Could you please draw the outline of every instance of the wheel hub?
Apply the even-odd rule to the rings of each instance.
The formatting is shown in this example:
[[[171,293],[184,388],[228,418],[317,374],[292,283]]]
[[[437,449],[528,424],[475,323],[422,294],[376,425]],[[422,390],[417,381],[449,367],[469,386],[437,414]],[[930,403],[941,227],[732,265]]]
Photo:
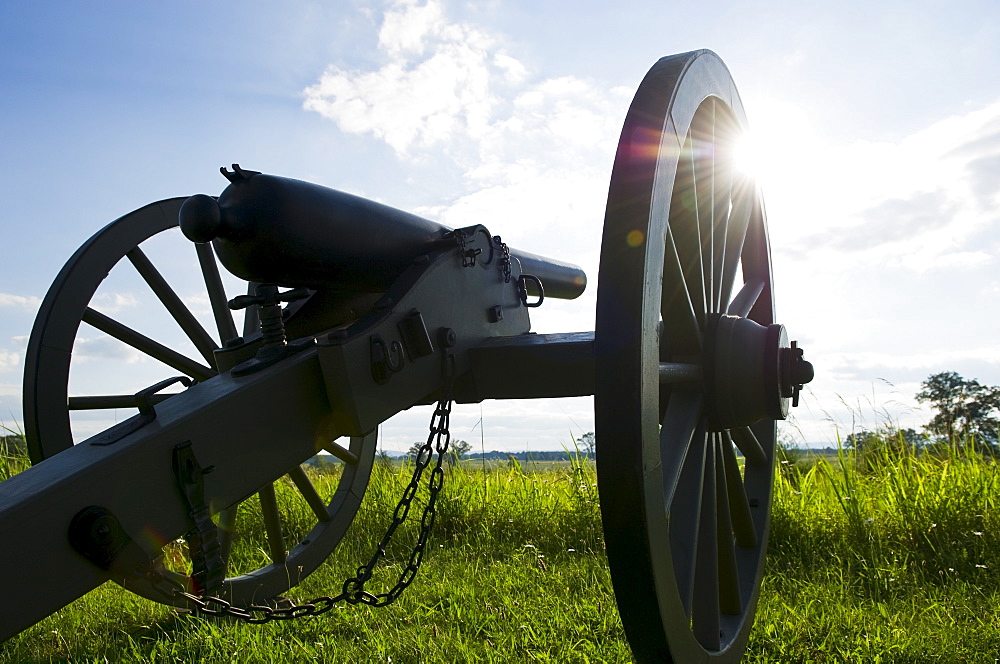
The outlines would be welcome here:
[[[795,341],[789,342],[785,327],[779,324],[763,325],[747,318],[721,314],[711,314],[708,321],[704,350],[705,390],[711,426],[715,431],[751,425],[762,419],[787,419],[789,405],[798,406],[798,396],[802,386],[813,379],[813,367],[803,356],[803,351]]]

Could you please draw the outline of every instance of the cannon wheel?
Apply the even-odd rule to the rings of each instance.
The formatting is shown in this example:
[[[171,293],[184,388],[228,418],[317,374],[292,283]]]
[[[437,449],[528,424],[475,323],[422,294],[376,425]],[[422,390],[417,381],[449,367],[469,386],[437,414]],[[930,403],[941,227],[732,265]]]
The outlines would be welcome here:
[[[217,374],[213,352],[220,347],[167,282],[139,245],[158,235],[191,246],[176,229],[181,197],[150,204],[114,221],[92,237],[68,261],[48,291],[35,322],[26,352],[24,391],[25,435],[32,463],[38,463],[75,444],[70,421],[70,411],[135,408],[135,397],[124,395],[69,395],[72,355],[81,321],[162,364],[164,378],[183,374],[197,381],[209,380]],[[325,560],[341,540],[357,511],[370,477],[377,437],[374,433],[351,439],[348,448],[332,442],[325,448],[345,462],[339,484],[324,498],[300,465],[286,470],[316,524],[292,547],[285,540],[282,515],[272,483],[258,489],[259,511],[266,535],[270,564],[227,578],[219,595],[239,605],[264,602],[297,584]],[[164,345],[90,307],[100,286],[114,266],[127,259],[134,267],[133,278],[146,283],[197,350],[197,359]],[[219,270],[211,245],[194,245],[218,333],[223,342],[238,336]],[[224,558],[228,558],[241,503],[224,509],[217,515]],[[143,579],[126,581],[126,587],[152,600],[170,601]],[[191,589],[190,579],[177,571],[164,570],[176,583]],[[240,522],[251,516],[244,507]],[[183,598],[172,602],[183,607]]]
[[[768,534],[776,427],[773,418],[728,428],[713,425],[713,392],[706,387],[717,344],[710,322],[723,313],[748,318],[764,326],[773,323],[772,275],[764,209],[755,183],[733,166],[733,148],[746,128],[744,111],[728,69],[713,52],[699,51],[660,59],[643,79],[627,115],[616,155],[605,220],[597,298],[595,411],[599,486],[609,565],[623,624],[638,662],[737,662],[744,652],[759,593]],[[741,385],[742,390],[768,389],[766,385]]]

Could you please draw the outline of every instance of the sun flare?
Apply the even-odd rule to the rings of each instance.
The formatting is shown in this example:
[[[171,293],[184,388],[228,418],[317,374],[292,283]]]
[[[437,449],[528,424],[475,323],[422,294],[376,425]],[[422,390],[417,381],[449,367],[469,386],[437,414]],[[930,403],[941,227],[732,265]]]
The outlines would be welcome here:
[[[735,167],[741,172],[755,178],[761,177],[767,169],[766,159],[767,155],[757,134],[747,130],[737,141],[733,149],[733,159]]]

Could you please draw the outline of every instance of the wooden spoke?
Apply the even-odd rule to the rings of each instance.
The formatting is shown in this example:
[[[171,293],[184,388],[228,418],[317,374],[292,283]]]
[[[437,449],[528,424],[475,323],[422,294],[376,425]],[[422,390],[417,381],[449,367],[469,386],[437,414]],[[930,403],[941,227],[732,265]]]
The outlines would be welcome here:
[[[666,245],[664,263],[664,283],[661,298],[661,318],[672,322],[666,344],[676,353],[698,353],[702,346],[702,334],[700,324],[700,316],[692,301],[692,286],[688,284],[683,265],[679,256],[672,232],[668,226],[666,230]]]
[[[68,398],[67,405],[69,410],[94,410],[128,408],[137,408],[138,404],[135,395],[102,395],[98,396],[76,396]],[[174,394],[166,393],[150,394],[149,401],[155,405],[168,399]]]
[[[326,503],[316,490],[303,469],[299,466],[295,466],[289,470],[288,474],[307,503],[314,514],[320,522],[328,521],[330,517]]]
[[[690,194],[672,202],[670,230],[675,241],[683,272],[700,329],[704,327],[707,301],[702,249],[702,229],[701,210],[702,204],[708,205],[707,201],[703,201],[705,188],[703,183],[699,182],[696,155],[699,145],[695,140],[689,137],[682,152],[677,177]]]
[[[732,440],[728,432],[723,432],[722,437],[722,446],[729,510],[731,516],[736,543],[743,548],[752,548],[757,546],[758,541],[745,486],[739,468]]]
[[[243,337],[247,338],[252,334],[260,330],[259,309],[259,305],[252,305],[244,309]],[[259,284],[256,282],[249,282],[247,286],[247,295],[256,295],[256,288]]]
[[[733,181],[732,128],[730,120],[721,111],[715,118],[717,123],[714,127],[717,148],[713,154],[715,160],[713,196],[714,201],[713,214],[714,223],[713,250],[713,312],[721,312],[729,294],[725,289],[727,269],[730,261],[738,263],[739,255],[738,251],[733,255],[727,251],[731,216]]]
[[[216,259],[210,243],[197,243],[195,247],[219,333],[223,343],[238,336],[233,318],[228,306],[228,302]]]
[[[745,177],[738,177],[730,170],[731,194],[732,208],[729,215],[726,230],[723,265],[720,290],[720,305],[718,311],[725,311],[732,314],[731,307],[725,306],[731,296],[737,272],[740,266],[740,259],[745,241],[753,205],[754,187],[749,179]]]
[[[770,267],[770,252],[766,229],[762,217],[763,211],[759,204],[759,197],[751,215],[751,222],[747,230],[742,259],[745,274],[749,274],[754,276],[745,278],[747,282],[758,280],[763,282],[764,286],[760,295],[748,313],[747,317],[762,324],[775,323],[774,311],[772,281],[770,277],[770,270],[762,271],[762,266]]]
[[[717,543],[719,558],[719,592],[720,612],[729,615],[739,615],[742,605],[739,584],[739,572],[737,566],[733,525],[729,505],[729,491],[720,436],[713,433],[713,441],[716,451],[715,457],[717,522]]]
[[[702,503],[701,499],[705,470],[705,433],[703,427],[694,434],[694,442],[684,459],[670,506],[670,544],[678,588],[685,615],[690,618],[696,571],[697,544]]]
[[[266,532],[270,559],[276,564],[284,563],[286,556],[286,552],[284,540],[281,530],[281,521],[275,491],[273,484],[267,484],[258,491],[258,496],[260,500],[261,512]]]
[[[213,370],[147,337],[103,314],[87,306],[82,320],[90,325],[149,356],[199,381],[207,380],[217,373]]]
[[[753,432],[749,427],[738,427],[730,430],[730,434],[733,441],[745,457],[747,465],[754,466],[766,465],[768,462],[768,456]]]
[[[765,284],[763,280],[757,279],[758,280],[748,281],[730,303],[727,314],[746,317],[757,302],[759,297],[764,290]]]
[[[323,449],[342,461],[348,464],[354,465],[358,463],[358,457],[348,449],[332,441],[323,446]]]
[[[713,292],[714,224],[714,215],[715,157],[716,147],[713,136],[715,103],[709,99],[705,112],[698,117],[693,124],[691,131],[693,149],[691,155],[697,216],[699,243],[699,259],[702,271],[702,284],[704,291],[704,313],[712,311]]]
[[[692,628],[696,639],[707,650],[718,650],[720,646],[720,632],[719,559],[717,529],[715,450],[714,445],[707,445],[706,450],[706,461],[701,496],[700,516],[697,538],[697,552],[695,570],[695,589],[692,607]]]
[[[235,530],[239,504],[236,504],[220,512],[218,521],[219,539],[222,560],[228,564],[231,553],[233,538]]]
[[[669,400],[660,431],[660,455],[664,471],[664,488],[665,496],[671,496],[674,492],[673,484],[676,479],[691,445],[696,443],[695,433],[702,416],[702,404],[703,398],[701,392],[676,390]]]
[[[126,252],[126,256],[151,289],[208,363],[214,366],[214,350],[219,347],[196,319],[138,246]]]

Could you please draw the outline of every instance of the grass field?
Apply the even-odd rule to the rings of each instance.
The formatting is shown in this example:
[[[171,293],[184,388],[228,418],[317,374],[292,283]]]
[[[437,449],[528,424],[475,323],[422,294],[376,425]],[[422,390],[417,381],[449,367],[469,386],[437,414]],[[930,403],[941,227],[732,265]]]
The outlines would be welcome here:
[[[593,465],[586,463],[539,468],[495,467],[484,472],[473,464],[449,472],[430,550],[416,581],[394,606],[378,609],[355,607],[336,609],[323,617],[257,626],[188,617],[107,584],[1,646],[0,661],[11,662],[191,662],[613,662],[632,661],[615,607],[603,546]],[[859,465],[854,458],[801,460],[781,464],[777,477],[770,550],[758,616],[744,662],[994,662],[1000,654],[1000,517],[996,511],[1000,470],[994,462],[953,453],[939,457],[886,453]],[[336,593],[357,565],[368,558],[408,477],[399,467],[377,466],[366,500],[349,535],[330,561],[290,595],[300,598]],[[391,585],[407,552],[404,544],[372,584]],[[250,565],[259,548],[249,539],[237,547]],[[0,460],[0,478],[19,469],[21,460]]]

